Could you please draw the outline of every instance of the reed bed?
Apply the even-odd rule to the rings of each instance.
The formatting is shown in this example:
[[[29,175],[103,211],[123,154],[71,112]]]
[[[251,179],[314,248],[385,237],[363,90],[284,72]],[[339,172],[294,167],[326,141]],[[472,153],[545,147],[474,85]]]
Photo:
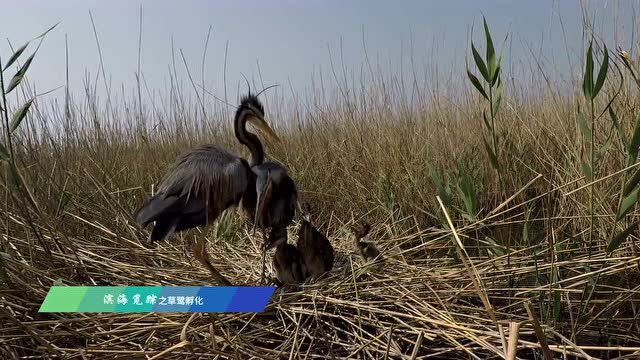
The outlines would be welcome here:
[[[366,263],[356,254],[352,240],[342,225],[329,235],[339,255],[334,270],[314,283],[277,290],[263,314],[179,314],[167,313],[125,314],[38,314],[39,300],[62,273],[66,274],[64,283],[111,285],[173,285],[182,286],[211,284],[210,275],[188,256],[189,245],[162,244],[152,248],[141,246],[136,240],[114,234],[100,224],[86,221],[97,230],[95,236],[66,239],[78,248],[73,255],[53,249],[51,257],[35,266],[28,259],[30,254],[17,251],[7,260],[7,271],[17,286],[3,295],[2,347],[7,358],[38,354],[74,358],[322,358],[501,358],[507,353],[504,346],[511,334],[509,324],[518,324],[516,343],[518,358],[530,358],[543,353],[533,323],[543,331],[549,350],[557,357],[584,358],[633,358],[640,353],[633,303],[638,300],[637,270],[640,259],[627,248],[613,258],[602,252],[588,258],[584,255],[565,260],[549,253],[546,244],[522,248],[507,256],[466,258],[472,266],[471,271],[445,257],[426,255],[440,253],[448,247],[447,232],[437,229],[393,235],[378,225],[369,237],[382,249],[383,258]],[[232,244],[210,241],[208,248],[217,268],[235,284],[257,284],[260,276],[259,239],[245,229],[246,241]],[[580,295],[593,274],[599,274],[600,280],[588,302]],[[12,238],[10,242],[17,249],[29,249],[27,239]],[[574,315],[570,319],[554,321],[553,311]],[[479,297],[485,295],[495,316],[494,322]],[[549,283],[548,274],[562,273],[562,281]],[[576,245],[564,240],[566,252],[577,251]],[[476,276],[482,284],[480,296],[471,278]],[[459,233],[472,233],[478,228],[469,227]],[[23,219],[12,217],[19,224]]]
[[[99,98],[88,76],[84,98],[66,97],[64,106],[35,98],[23,115],[13,116],[36,93],[25,80],[2,105],[9,151],[3,155],[0,254],[0,357],[10,359],[49,358],[107,359],[257,358],[468,359],[561,358],[631,359],[640,357],[640,252],[637,245],[638,144],[639,140],[637,61],[623,51],[610,52],[608,76],[599,81],[605,50],[595,42],[582,79],[567,90],[548,80],[545,73],[533,74],[529,83],[483,81],[478,71],[471,69],[480,85],[468,83],[468,75],[449,74],[455,89],[416,81],[408,94],[398,77],[382,75],[379,64],[370,64],[357,85],[343,82],[334,74],[334,91],[316,84],[308,97],[285,100],[281,87],[263,97],[268,117],[283,140],[281,144],[266,143],[267,157],[284,162],[299,186],[301,200],[312,203],[314,224],[329,238],[339,255],[334,270],[314,282],[277,290],[263,314],[148,313],[136,314],[41,314],[36,312],[51,285],[216,285],[190,253],[196,239],[203,239],[217,269],[236,285],[258,284],[261,271],[260,236],[253,235],[232,209],[214,224],[180,234],[166,243],[147,244],[147,233],[135,224],[130,213],[149,196],[171,162],[183,149],[208,141],[245,154],[231,136],[231,107],[210,96],[190,97],[189,89],[198,89],[193,80],[181,82],[174,64],[169,93],[141,101],[141,84],[135,97]],[[368,263],[359,257],[348,229],[354,221],[366,221],[374,226],[367,239],[380,247],[382,258]],[[498,91],[486,97],[477,94],[478,86]],[[482,113],[490,107],[492,121],[483,121]],[[496,65],[488,52],[485,63]]]

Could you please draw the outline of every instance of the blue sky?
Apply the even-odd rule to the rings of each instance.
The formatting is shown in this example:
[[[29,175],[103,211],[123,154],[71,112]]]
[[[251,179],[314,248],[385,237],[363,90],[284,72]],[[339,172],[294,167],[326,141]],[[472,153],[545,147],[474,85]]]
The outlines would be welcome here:
[[[140,8],[143,12],[141,64],[145,78],[152,89],[163,90],[168,82],[172,39],[176,50],[175,61],[180,76],[187,80],[179,49],[183,51],[195,81],[201,83],[202,56],[208,29],[212,26],[205,67],[205,86],[217,95],[223,93],[223,70],[225,47],[228,40],[227,82],[230,98],[245,74],[250,79],[258,79],[258,63],[266,84],[291,85],[297,92],[310,86],[311,74],[319,69],[330,79],[329,48],[335,62],[339,62],[341,42],[344,61],[348,69],[359,69],[364,60],[363,31],[369,57],[380,62],[387,71],[399,73],[401,61],[405,75],[409,70],[411,51],[417,68],[425,69],[437,63],[439,71],[447,74],[452,68],[463,75],[465,55],[468,50],[468,35],[473,24],[475,40],[481,43],[481,18],[485,14],[498,43],[508,31],[511,37],[508,62],[526,69],[532,52],[544,56],[550,66],[568,72],[568,57],[580,65],[579,56],[582,49],[581,2],[572,0],[554,1],[373,1],[369,0],[323,1],[174,1],[158,0],[148,1],[116,0],[107,1],[67,0],[5,0],[0,15],[1,32],[0,52],[5,60],[10,53],[7,39],[16,47],[56,23],[60,25],[46,37],[30,70],[30,81],[36,84],[39,92],[65,85],[65,34],[69,44],[70,90],[75,93],[83,93],[83,78],[88,71],[94,79],[99,67],[99,58],[89,13],[93,15],[102,51],[106,73],[113,89],[134,89],[137,64]],[[621,45],[629,49],[632,20],[636,9],[640,8],[638,1],[594,1],[585,3],[610,48]],[[560,26],[560,17],[564,25],[568,42],[575,53],[567,56]],[[64,94],[59,91],[47,96],[53,97]]]

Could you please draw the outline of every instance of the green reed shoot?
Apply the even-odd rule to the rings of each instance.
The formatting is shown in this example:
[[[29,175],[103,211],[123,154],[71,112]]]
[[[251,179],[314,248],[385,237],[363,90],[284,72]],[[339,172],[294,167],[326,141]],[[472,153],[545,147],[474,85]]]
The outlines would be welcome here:
[[[483,141],[492,166],[500,177],[499,150],[499,139],[496,126],[496,117],[499,110],[503,94],[503,85],[501,79],[501,67],[502,51],[498,54],[496,54],[490,32],[485,18],[483,16],[483,22],[486,46],[486,54],[484,60],[477,50],[473,42],[471,44],[472,53],[476,67],[482,78],[482,83],[467,67],[467,74],[470,81],[487,103],[487,108],[483,110]]]

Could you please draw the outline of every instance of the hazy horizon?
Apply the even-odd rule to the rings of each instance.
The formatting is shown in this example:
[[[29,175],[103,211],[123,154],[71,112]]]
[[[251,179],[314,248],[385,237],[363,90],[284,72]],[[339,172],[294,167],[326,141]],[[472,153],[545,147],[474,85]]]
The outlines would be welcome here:
[[[468,1],[434,2],[408,1],[397,3],[378,1],[317,2],[263,1],[220,2],[192,1],[177,4],[167,1],[74,1],[54,2],[32,1],[9,1],[0,16],[5,29],[4,36],[14,48],[59,22],[58,26],[44,39],[28,75],[30,83],[35,84],[39,93],[66,85],[65,37],[69,48],[69,91],[77,96],[84,94],[84,78],[97,82],[98,93],[104,95],[105,79],[113,94],[133,95],[136,88],[136,73],[138,65],[138,44],[141,39],[140,64],[144,80],[152,95],[168,88],[170,69],[174,66],[185,91],[193,91],[182,58],[183,53],[196,86],[202,85],[202,61],[208,32],[211,27],[204,69],[204,87],[218,97],[224,98],[225,52],[228,43],[226,82],[229,101],[233,103],[238,88],[246,90],[244,75],[258,87],[278,84],[283,95],[304,94],[321,72],[326,86],[335,84],[331,63],[343,79],[342,61],[348,74],[359,73],[365,61],[364,42],[370,61],[379,65],[386,76],[412,78],[415,70],[424,86],[429,87],[435,73],[446,78],[452,72],[463,80],[465,59],[469,51],[469,34],[474,27],[474,40],[483,50],[482,15],[486,16],[497,47],[509,33],[505,49],[505,68],[513,75],[526,77],[534,57],[549,71],[557,70],[564,76],[553,81],[565,81],[579,73],[583,46],[582,7],[579,1],[512,2],[508,1],[480,2]],[[617,2],[599,1],[584,4],[596,28],[596,34],[603,37],[610,49],[618,45],[629,50],[637,1]],[[106,79],[99,73],[100,59],[90,14],[95,22]],[[65,92],[62,88],[44,96],[48,99],[62,98]],[[11,52],[6,41],[0,50],[4,60]],[[140,12],[142,8],[142,33],[140,38]],[[27,52],[34,50],[38,43],[33,43]]]

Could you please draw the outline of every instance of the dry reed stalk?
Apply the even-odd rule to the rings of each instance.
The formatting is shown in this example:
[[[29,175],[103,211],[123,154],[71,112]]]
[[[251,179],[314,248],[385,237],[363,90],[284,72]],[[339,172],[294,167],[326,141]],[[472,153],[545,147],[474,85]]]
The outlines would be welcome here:
[[[539,322],[538,318],[532,305],[530,301],[526,301],[524,305],[526,309],[535,332],[536,336],[541,347],[543,352],[544,360],[553,360],[553,355],[552,355],[547,342],[547,338]]]
[[[0,250],[2,281],[12,285],[0,290],[0,358],[55,356],[100,359],[119,357],[182,359],[186,357],[257,358],[295,357],[332,358],[468,357],[478,359],[504,356],[510,346],[498,319],[533,322],[533,331],[520,330],[518,354],[526,358],[553,353],[581,358],[631,355],[640,351],[640,341],[630,333],[638,327],[639,276],[637,234],[632,234],[613,252],[605,252],[612,230],[618,197],[614,190],[637,164],[627,166],[620,135],[631,138],[637,89],[624,94],[614,104],[622,130],[598,165],[596,178],[586,183],[576,161],[582,154],[573,117],[580,99],[537,84],[506,85],[498,127],[505,130],[501,162],[507,169],[500,183],[490,163],[482,154],[481,124],[467,120],[477,116],[477,99],[453,85],[437,89],[421,88],[416,104],[404,96],[398,80],[382,78],[352,89],[345,82],[342,95],[331,98],[322,84],[311,99],[285,100],[280,92],[270,97],[266,107],[270,117],[283,120],[278,129],[285,144],[267,144],[268,157],[286,162],[300,187],[301,195],[321,209],[317,222],[347,265],[319,280],[274,296],[264,314],[216,314],[217,319],[181,314],[40,314],[35,311],[52,284],[193,286],[211,284],[211,275],[193,263],[186,240],[192,236],[215,243],[209,250],[218,270],[234,284],[255,284],[260,275],[258,243],[233,214],[224,214],[215,225],[151,246],[142,242],[146,234],[131,224],[129,212],[150,194],[175,156],[188,147],[211,142],[245,154],[233,137],[228,107],[203,96],[192,100],[181,87],[174,63],[167,95],[149,111],[128,100],[102,102],[88,76],[85,97],[66,112],[36,104],[14,138],[22,177],[30,186],[40,213],[26,211],[17,194],[8,194],[9,185],[2,181]],[[362,220],[377,224],[371,238],[385,255],[385,264],[367,264],[349,259],[355,250],[344,232],[354,210]],[[444,209],[442,196],[434,201],[435,185],[429,181],[431,165],[450,177],[451,206]],[[477,213],[468,215],[457,190],[460,174],[470,177],[477,202]],[[594,250],[589,258],[582,238],[592,229],[587,188],[594,191]],[[544,344],[541,328],[562,340],[560,345]],[[452,236],[460,263],[453,258],[448,237]],[[606,143],[606,133],[598,130],[594,143]],[[593,296],[580,302],[585,287]],[[606,99],[597,99],[596,106],[605,107]],[[444,222],[433,215],[444,210]],[[577,316],[576,309],[586,309],[590,312]],[[607,123],[606,114],[596,126]]]
[[[473,283],[475,289],[479,297],[484,305],[487,312],[493,321],[497,326],[497,319],[488,298],[481,285],[481,281],[475,268],[472,262],[469,262],[468,255],[459,237],[447,211],[438,195],[437,199],[443,212],[445,215],[449,226],[456,240],[457,244],[456,250],[457,250],[459,258],[463,261],[464,266],[468,273]]]
[[[516,357],[517,350],[520,330],[520,323],[516,322],[509,322],[509,334],[507,346],[507,350],[506,359],[509,360],[514,360]]]

